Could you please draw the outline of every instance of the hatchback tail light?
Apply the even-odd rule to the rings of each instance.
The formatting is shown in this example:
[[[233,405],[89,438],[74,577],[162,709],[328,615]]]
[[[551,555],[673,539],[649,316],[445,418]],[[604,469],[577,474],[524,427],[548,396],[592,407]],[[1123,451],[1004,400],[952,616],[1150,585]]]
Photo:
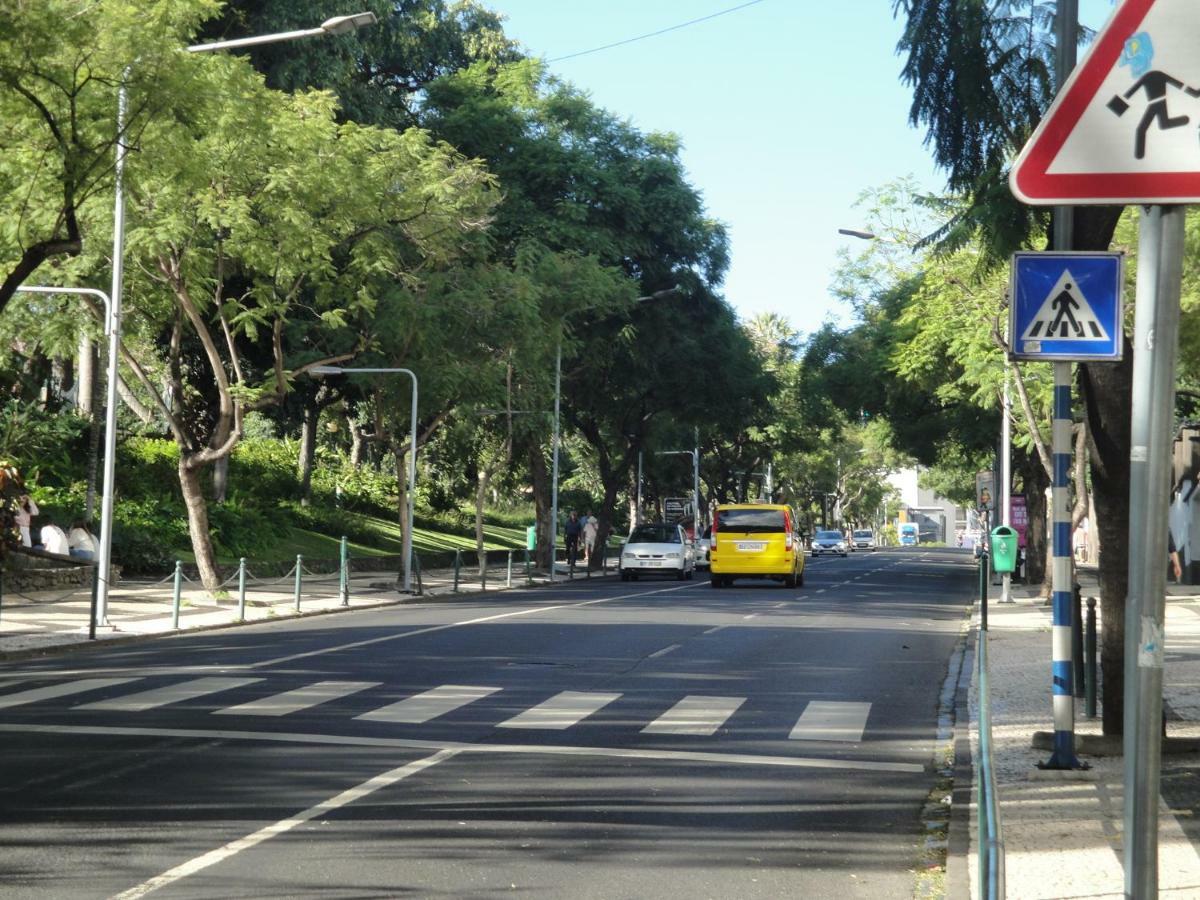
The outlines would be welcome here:
[[[790,514],[786,509],[784,515],[785,545],[785,549],[792,550],[794,545],[794,536]]]
[[[719,514],[717,510],[714,510],[712,514],[711,531],[711,537],[715,539],[718,529],[718,524]]]

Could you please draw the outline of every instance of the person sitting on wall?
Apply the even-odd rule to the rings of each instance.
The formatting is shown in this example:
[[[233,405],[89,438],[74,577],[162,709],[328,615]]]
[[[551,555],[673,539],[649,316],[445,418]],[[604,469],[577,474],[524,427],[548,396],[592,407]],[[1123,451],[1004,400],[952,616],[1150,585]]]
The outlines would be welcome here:
[[[63,555],[69,555],[69,543],[66,533],[57,525],[51,523],[42,526],[40,535],[43,548],[45,552]]]
[[[82,520],[75,520],[71,525],[68,535],[69,554],[73,557],[88,560],[95,560],[96,548],[96,543],[94,538],[87,528],[86,522]]]

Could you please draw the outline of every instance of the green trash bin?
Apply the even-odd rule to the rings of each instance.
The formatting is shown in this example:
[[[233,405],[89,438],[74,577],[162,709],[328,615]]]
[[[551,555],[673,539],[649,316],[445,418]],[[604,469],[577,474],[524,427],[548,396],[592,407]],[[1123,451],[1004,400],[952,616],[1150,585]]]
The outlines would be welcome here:
[[[526,535],[526,549],[532,551],[536,550],[537,546],[537,532],[536,525],[527,526]]]
[[[992,567],[994,572],[1002,574],[1012,573],[1016,570],[1018,550],[1018,532],[1009,526],[1001,525],[992,530],[990,536]]]

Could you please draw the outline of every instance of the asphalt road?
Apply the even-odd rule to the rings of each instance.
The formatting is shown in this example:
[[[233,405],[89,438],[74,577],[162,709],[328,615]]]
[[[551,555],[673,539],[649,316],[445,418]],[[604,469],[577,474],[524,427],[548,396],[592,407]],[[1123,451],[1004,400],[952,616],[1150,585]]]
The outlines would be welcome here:
[[[706,582],[592,580],[550,589],[256,625],[158,640],[0,667],[0,846],[0,883],[5,897],[494,897],[909,897],[924,832],[919,812],[932,785],[938,699],[974,587],[970,555],[948,550],[906,550],[810,560],[803,589],[747,581],[716,591]]]

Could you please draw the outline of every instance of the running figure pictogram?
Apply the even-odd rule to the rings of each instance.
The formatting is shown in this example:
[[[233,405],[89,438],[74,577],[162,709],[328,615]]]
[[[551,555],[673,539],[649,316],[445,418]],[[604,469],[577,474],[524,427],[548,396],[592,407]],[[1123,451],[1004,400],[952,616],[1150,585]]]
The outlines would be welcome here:
[[[1129,108],[1128,100],[1141,89],[1145,91],[1147,106],[1137,127],[1135,141],[1135,159],[1145,158],[1147,132],[1156,121],[1162,131],[1184,126],[1191,120],[1185,115],[1171,117],[1167,104],[1168,87],[1181,89],[1191,97],[1200,97],[1200,89],[1192,88],[1165,72],[1150,68],[1154,52],[1150,36],[1143,32],[1132,36],[1127,42],[1119,64],[1128,65],[1135,76],[1139,76],[1133,85],[1120,96],[1114,96],[1107,104],[1108,108],[1118,116],[1122,116]]]

